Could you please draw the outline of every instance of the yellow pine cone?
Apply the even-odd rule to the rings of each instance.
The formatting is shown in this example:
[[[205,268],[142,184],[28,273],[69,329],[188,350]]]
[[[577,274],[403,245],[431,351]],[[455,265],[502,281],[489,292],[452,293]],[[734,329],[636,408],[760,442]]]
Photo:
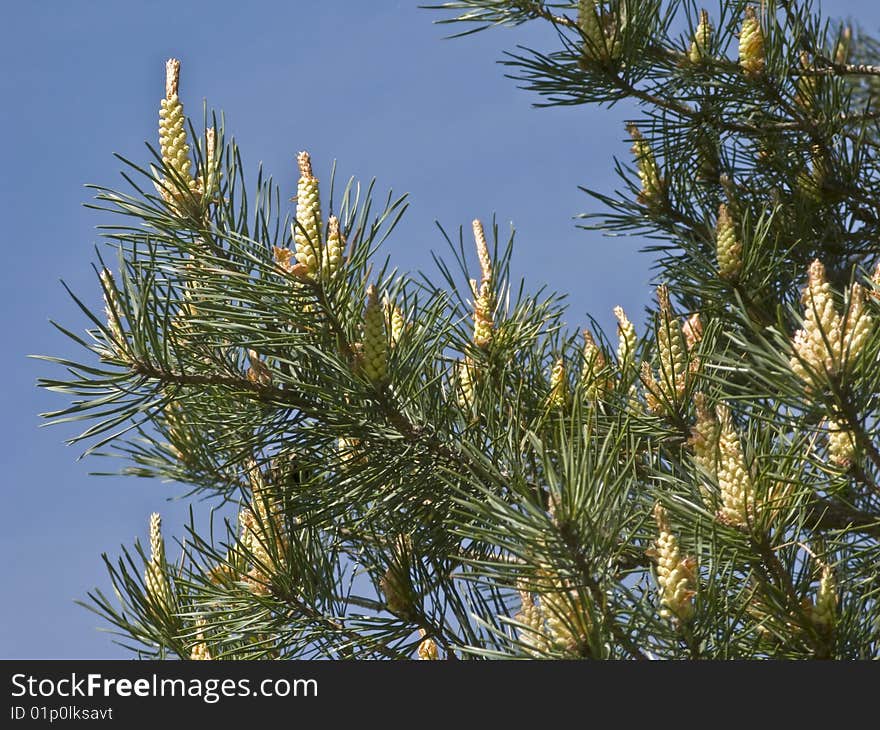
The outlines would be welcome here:
[[[659,306],[658,344],[660,364],[660,378],[659,385],[667,400],[672,403],[680,403],[686,391],[689,371],[689,363],[687,349],[680,322],[672,310],[668,288],[665,284],[658,287],[657,293]]]
[[[166,63],[166,97],[160,101],[159,124],[159,137],[161,158],[165,168],[173,172],[177,179],[164,181],[159,188],[165,198],[177,201],[185,200],[186,194],[196,192],[196,185],[192,175],[189,147],[187,143],[186,122],[183,107],[178,95],[178,89],[180,62],[176,59],[169,59]]]
[[[332,277],[335,272],[338,271],[342,263],[345,243],[344,238],[340,230],[339,221],[335,215],[331,215],[328,219],[328,225],[327,242],[324,251],[323,269],[326,276]]]
[[[878,261],[869,281],[870,290],[867,295],[876,300],[880,299],[880,261]]]
[[[198,630],[196,636],[196,642],[193,644],[190,655],[190,660],[212,660],[213,657],[207,644],[205,641],[203,632],[206,625],[204,618],[199,616],[196,621],[196,626]]]
[[[548,406],[552,409],[563,409],[567,405],[569,398],[569,388],[564,359],[560,357],[555,361],[550,374],[550,390],[548,398]]]
[[[586,398],[593,400],[601,399],[609,387],[608,379],[605,375],[607,364],[605,356],[602,350],[596,343],[590,331],[585,329],[583,332],[584,340],[582,359],[583,357],[580,383]]]
[[[639,202],[649,206],[658,206],[664,203],[666,196],[666,184],[660,173],[653,151],[649,143],[635,125],[631,124],[628,128],[633,144],[631,149],[637,164],[637,170],[641,185],[641,190],[639,196]]]
[[[720,424],[718,451],[717,478],[720,495],[720,508],[717,515],[719,520],[734,527],[744,528],[754,521],[755,511],[755,491],[750,474],[746,465],[739,436],[735,429],[729,409],[725,404],[719,404],[715,410]]]
[[[604,33],[600,23],[599,10],[597,6],[597,0],[579,0],[577,22],[578,26],[584,37],[584,57],[593,60],[603,57],[605,50]]]
[[[321,253],[321,233],[322,223],[318,180],[313,176],[310,156],[308,152],[302,150],[297,157],[300,174],[297,187],[296,221],[293,225],[293,235],[297,262],[304,267],[304,274],[310,278],[314,278],[318,270]]]
[[[705,394],[697,393],[694,397],[696,408],[696,422],[692,428],[688,443],[692,448],[694,461],[700,470],[714,481],[717,477],[717,467],[719,455],[719,446],[720,426],[715,414],[708,405]]]
[[[845,362],[851,362],[860,355],[874,328],[874,319],[865,307],[867,295],[864,287],[856,282],[851,285],[847,314],[843,322],[842,357]]]
[[[803,327],[795,333],[793,341],[794,354],[790,359],[790,367],[801,379],[810,385],[814,373],[821,375],[826,372],[832,376],[838,373],[842,351],[842,323],[835,306],[830,285],[826,279],[824,266],[816,259],[810,266],[808,281],[801,298],[805,310]]]
[[[532,656],[542,656],[550,648],[545,628],[545,617],[541,606],[535,601],[535,597],[530,591],[520,590],[521,610],[514,616],[514,620],[523,625],[524,628],[518,628],[518,638],[526,647],[526,652]]]
[[[173,611],[174,603],[172,590],[165,570],[166,562],[164,543],[161,531],[161,517],[157,512],[150,515],[150,557],[145,570],[145,586],[147,596],[158,606],[169,612]]]
[[[830,566],[823,563],[819,585],[812,613],[813,622],[827,631],[833,628],[836,618],[838,602],[837,582]]]
[[[763,72],[765,63],[764,37],[760,23],[753,6],[747,6],[745,10],[745,17],[740,31],[739,46],[739,63],[745,75],[751,77],[759,75]]]
[[[695,29],[694,36],[688,55],[690,62],[696,64],[703,60],[709,53],[713,30],[707,10],[701,10],[699,21]]]
[[[726,279],[737,281],[742,270],[742,245],[738,238],[736,225],[727,205],[722,203],[719,208],[716,226],[716,252],[719,276]]]
[[[367,291],[367,303],[364,315],[364,329],[362,367],[365,376],[373,383],[381,383],[386,379],[388,372],[388,343],[385,325],[385,315],[381,306],[374,286],[370,286]]]
[[[420,635],[423,639],[418,646],[417,653],[419,660],[439,660],[439,653],[437,645],[433,638],[428,637],[424,638],[427,635],[423,628],[419,630]]]
[[[844,467],[848,467],[851,465],[855,455],[856,447],[854,435],[846,423],[831,419],[827,424],[828,446],[828,453],[830,461],[839,466]]]
[[[585,603],[586,598],[566,580],[560,578],[547,568],[541,568],[539,576],[547,587],[539,593],[540,606],[528,605],[531,601],[530,593],[520,592],[523,602],[523,613],[532,613],[529,617],[533,623],[521,622],[541,629],[541,635],[533,636],[536,649],[542,645],[548,650],[557,650],[569,656],[580,656],[588,642],[592,627],[589,608]]]
[[[287,548],[284,521],[278,501],[270,495],[263,475],[255,463],[251,463],[247,472],[251,488],[251,502],[242,508],[239,514],[239,520],[241,531],[241,543],[248,553],[242,556],[248,564],[244,579],[250,590],[256,595],[265,596],[271,593],[272,578],[269,572],[284,559]]]
[[[693,599],[695,595],[695,573],[696,561],[689,557],[682,558],[676,536],[672,533],[665,508],[658,502],[654,508],[654,515],[658,528],[658,536],[653,554],[657,562],[657,577],[660,599],[660,614],[664,619],[685,622],[693,617],[694,610]]]
[[[384,306],[385,310],[386,324],[389,334],[390,343],[391,347],[395,347],[399,342],[406,328],[407,323],[402,310],[386,296]]]
[[[483,281],[479,291],[476,290],[476,283],[472,281],[475,296],[474,309],[474,331],[473,340],[476,347],[487,348],[493,340],[494,328],[493,314],[494,306],[494,299],[490,281]]]
[[[623,370],[634,362],[637,340],[635,328],[625,313],[621,306],[615,306],[613,312],[618,321],[617,334],[618,332],[618,339],[617,356],[619,369]]]
[[[570,656],[579,656],[587,642],[592,627],[588,609],[584,604],[584,598],[577,589],[570,588],[564,581],[554,579],[550,590],[540,594],[541,605],[546,624],[546,633],[549,646]]]
[[[585,70],[589,68],[591,62],[612,60],[620,56],[621,49],[620,28],[622,24],[613,12],[603,7],[606,0],[579,0],[578,9],[577,24],[584,38],[583,49],[583,54],[580,60],[581,67]],[[622,14],[625,7],[621,4],[620,9]]]

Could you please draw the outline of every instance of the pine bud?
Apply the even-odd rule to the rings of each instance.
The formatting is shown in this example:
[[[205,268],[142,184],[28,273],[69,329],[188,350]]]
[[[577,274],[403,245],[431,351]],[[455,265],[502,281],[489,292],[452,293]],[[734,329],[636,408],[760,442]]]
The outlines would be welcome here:
[[[641,185],[641,190],[638,198],[641,203],[650,206],[658,206],[664,204],[666,197],[666,184],[660,173],[653,151],[649,143],[634,124],[629,124],[628,130],[633,141],[631,149],[637,164],[637,170]]]
[[[550,390],[548,398],[548,407],[552,409],[563,409],[568,404],[569,396],[569,388],[564,359],[560,357],[555,361],[550,374]]]
[[[328,219],[328,229],[326,246],[324,250],[323,268],[326,276],[331,277],[341,267],[344,251],[345,242],[339,226],[339,220],[335,215],[331,215]]]
[[[456,362],[457,388],[457,401],[460,408],[465,411],[472,411],[474,400],[475,374],[475,366],[473,362],[469,357],[465,357],[464,360]]]
[[[742,270],[742,245],[738,239],[737,232],[737,227],[726,204],[721,203],[719,207],[718,216],[716,224],[716,252],[719,276],[733,281],[737,281]]]
[[[125,316],[120,305],[119,295],[112,274],[109,269],[103,268],[100,274],[100,280],[102,284],[105,311],[107,326],[112,340],[109,344],[114,354],[118,356],[122,354],[124,346],[127,341],[121,326],[121,321]]]
[[[250,366],[247,371],[247,377],[249,381],[257,385],[268,386],[272,384],[272,375],[270,370],[260,358],[258,353],[252,349],[248,349],[247,352],[250,364]]]
[[[586,329],[583,331],[584,343],[582,354],[582,366],[580,383],[586,398],[593,400],[598,400],[604,395],[609,386],[609,381],[605,372],[607,365],[606,359],[603,351],[596,343],[590,331]]]
[[[753,6],[747,6],[745,10],[745,16],[740,32],[739,45],[740,65],[745,75],[749,77],[754,77],[759,75],[763,72],[765,63],[764,37],[760,23]]]
[[[853,361],[860,355],[872,333],[874,326],[874,319],[865,307],[866,299],[866,292],[863,286],[856,282],[851,286],[847,312],[843,324],[842,354],[844,361],[848,363]]]
[[[819,87],[819,77],[810,73],[810,59],[807,51],[802,51],[799,60],[799,74],[795,86],[794,103],[804,111],[808,113],[813,109]]]
[[[830,285],[826,279],[824,266],[816,259],[810,266],[809,271],[808,284],[802,295],[802,303],[805,310],[803,327],[795,333],[793,343],[795,353],[790,360],[791,369],[802,379],[810,385],[814,374],[827,373],[834,376],[837,372],[841,357],[842,339],[842,328],[841,319],[836,310]]]
[[[846,468],[851,465],[855,456],[856,447],[854,435],[846,423],[831,418],[827,423],[828,453],[830,461],[839,466]]]
[[[161,158],[164,166],[176,179],[163,182],[159,188],[166,200],[180,202],[186,199],[186,195],[193,193],[196,188],[191,169],[190,152],[186,139],[186,118],[178,94],[180,64],[179,60],[171,58],[166,63],[166,97],[160,101],[159,137]]]
[[[310,156],[308,152],[302,150],[297,157],[300,174],[297,187],[296,221],[293,225],[293,235],[297,262],[303,265],[305,275],[313,279],[318,270],[321,253],[321,233],[322,223],[318,180],[313,176]]]
[[[852,27],[846,26],[841,29],[840,35],[835,47],[834,58],[834,62],[839,65],[844,65],[848,63],[852,36]]]
[[[364,330],[362,364],[364,375],[372,382],[376,384],[384,382],[388,373],[388,342],[385,324],[385,315],[381,306],[374,286],[370,286],[367,291],[367,303],[364,315]]]
[[[709,55],[713,30],[713,28],[709,18],[708,11],[701,9],[699,21],[695,30],[693,39],[688,56],[691,63],[698,64]]]
[[[161,516],[157,513],[152,513],[150,517],[150,562],[164,563],[165,559],[164,540],[161,531]]]
[[[819,205],[823,203],[824,195],[832,191],[829,185],[829,181],[831,169],[826,156],[821,147],[817,145],[811,145],[809,160],[800,165],[795,174],[795,191],[804,201],[814,205]]]
[[[190,660],[212,660],[213,657],[204,638],[204,629],[206,625],[204,618],[200,616],[196,621],[197,632],[196,635],[196,642],[193,644],[190,655]]]
[[[618,321],[618,325],[617,329],[618,339],[617,356],[619,369],[623,370],[633,364],[636,352],[637,340],[636,332],[633,325],[627,317],[622,307],[616,305],[613,312]]]
[[[343,464],[347,464],[357,460],[361,457],[361,443],[359,439],[340,436],[337,442],[337,451],[339,455],[339,459]]]
[[[703,326],[699,312],[695,312],[687,319],[682,326],[682,330],[686,343],[688,351],[692,353],[696,346],[703,339]]]
[[[213,126],[205,130],[205,151],[203,164],[198,185],[198,190],[203,200],[212,200],[216,194],[220,175],[218,168],[218,162],[216,158],[216,131]]]
[[[165,432],[168,439],[170,450],[184,465],[191,461],[193,453],[199,448],[193,430],[188,421],[183,407],[177,402],[168,402],[162,410]]]
[[[157,512],[150,515],[150,557],[145,570],[145,581],[146,595],[155,605],[160,607],[167,612],[173,611],[174,604],[172,590],[166,572],[166,561],[163,537],[161,531],[161,517]]]
[[[252,505],[243,507],[239,513],[240,535],[241,544],[247,552],[243,556],[249,567],[243,578],[249,589],[254,594],[260,596],[266,596],[271,594],[271,578],[269,574],[272,559],[268,546],[268,528],[266,522],[259,518]]]
[[[247,473],[251,489],[251,502],[240,511],[239,518],[241,529],[241,542],[250,554],[244,556],[248,561],[250,566],[245,576],[245,581],[254,595],[270,595],[272,588],[272,571],[284,562],[288,546],[288,538],[285,531],[285,524],[280,502],[271,492],[265,475],[252,460],[248,465]]]
[[[696,561],[691,557],[682,558],[676,536],[672,533],[665,508],[658,502],[654,508],[654,515],[658,528],[658,538],[653,553],[657,562],[657,581],[659,589],[661,609],[660,614],[664,619],[688,622],[693,616],[694,610],[693,599],[695,595],[695,573]]]
[[[742,528],[747,527],[754,518],[755,508],[755,492],[751,477],[746,465],[739,436],[736,432],[730,412],[726,405],[720,403],[715,410],[720,424],[717,475],[721,505],[717,516],[719,520],[729,525]]]
[[[665,409],[663,400],[662,391],[654,376],[650,363],[644,360],[641,365],[641,371],[640,376],[644,389],[645,402],[650,412],[655,415],[662,415]]]
[[[380,588],[384,596],[386,606],[390,612],[406,620],[412,619],[416,611],[416,594],[410,576],[410,568],[412,556],[412,547],[410,539],[406,536],[400,536],[396,542],[389,566],[380,581]]]
[[[472,224],[478,258],[480,265],[482,278],[481,283],[486,282],[492,282],[493,274],[493,268],[489,249],[482,223],[476,218]]]
[[[473,340],[476,347],[487,348],[493,340],[494,328],[493,314],[494,306],[494,298],[490,282],[484,280],[479,290],[476,289],[476,282],[472,280],[471,284],[474,291],[474,331]]]
[[[826,630],[832,629],[836,620],[838,601],[838,592],[836,579],[830,566],[823,564],[815,601],[815,605],[812,612],[812,618],[815,624]]]
[[[715,131],[708,126],[701,125],[696,128],[696,141],[697,171],[698,179],[703,182],[714,183],[718,181],[720,168],[719,141]]]
[[[669,403],[681,403],[687,388],[689,367],[687,350],[680,322],[672,310],[667,285],[659,286],[657,292],[659,307],[658,343],[660,365],[660,388]]]
[[[417,655],[420,660],[439,660],[439,653],[437,645],[433,638],[427,637],[424,629],[419,629],[420,636],[424,638],[420,643],[417,650]]]

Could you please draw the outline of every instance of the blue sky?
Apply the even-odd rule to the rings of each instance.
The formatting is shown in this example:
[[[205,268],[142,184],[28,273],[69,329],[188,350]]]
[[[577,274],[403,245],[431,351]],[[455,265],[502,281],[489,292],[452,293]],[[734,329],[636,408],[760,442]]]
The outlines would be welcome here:
[[[0,542],[7,566],[0,615],[0,658],[109,658],[129,656],[98,629],[99,619],[73,603],[94,586],[107,587],[100,554],[145,537],[148,513],[162,511],[168,533],[179,532],[187,503],[166,501],[184,492],[179,486],[144,480],[89,476],[89,471],[119,467],[96,459],[76,460],[79,451],[62,443],[74,428],[40,428],[38,413],[65,405],[63,397],[35,389],[35,378],[58,373],[26,354],[80,355],[77,349],[49,326],[49,317],[80,330],[85,325],[59,283],[61,278],[95,307],[100,289],[90,267],[101,215],[81,207],[90,197],[84,183],[121,185],[115,153],[146,162],[145,140],[155,143],[158,103],[163,94],[164,59],[175,55],[183,61],[181,91],[188,113],[200,115],[202,100],[223,111],[251,169],[260,161],[292,195],[296,184],[295,153],[308,148],[318,176],[325,179],[334,158],[341,177],[377,178],[379,189],[410,193],[410,209],[387,248],[402,269],[431,268],[430,252],[444,248],[434,220],[450,229],[495,214],[504,229],[512,222],[517,230],[516,268],[536,287],[541,284],[570,293],[570,326],[584,324],[588,312],[610,327],[612,306],[622,304],[637,322],[649,296],[650,258],[637,252],[643,240],[607,238],[575,228],[574,215],[596,208],[576,185],[613,189],[612,156],[628,156],[622,121],[632,109],[532,109],[533,96],[517,89],[494,62],[517,42],[546,47],[553,40],[537,29],[491,32],[456,41],[442,40],[448,29],[431,24],[438,16],[417,7],[417,1],[301,0],[294,2],[128,2],[56,1],[5,3],[0,39],[2,105],[0,109],[0,202],[6,263],[0,269],[4,305],[0,310],[5,388],[0,393],[0,441],[3,445],[5,516]],[[872,0],[839,0],[824,3],[829,13],[857,17],[868,31],[880,29],[880,7]]]

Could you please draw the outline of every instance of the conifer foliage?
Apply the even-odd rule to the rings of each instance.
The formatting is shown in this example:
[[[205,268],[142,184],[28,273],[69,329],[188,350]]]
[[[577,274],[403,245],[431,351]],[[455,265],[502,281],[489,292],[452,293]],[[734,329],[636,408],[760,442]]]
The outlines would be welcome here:
[[[50,357],[66,374],[41,381],[71,400],[52,420],[89,419],[80,437],[88,452],[125,458],[124,473],[175,480],[225,505],[208,530],[163,537],[159,514],[144,519],[149,539],[105,560],[115,595],[92,591],[88,603],[139,656],[199,658],[876,658],[880,653],[880,432],[880,266],[880,136],[875,109],[880,80],[877,44],[857,28],[823,19],[809,0],[724,1],[705,9],[687,0],[458,0],[434,8],[463,34],[499,25],[546,23],[556,32],[556,48],[511,52],[504,61],[511,75],[551,106],[630,101],[634,117],[624,130],[617,191],[587,192],[584,227],[648,234],[657,263],[657,301],[642,323],[617,307],[618,333],[567,329],[561,297],[510,280],[511,238],[477,220],[453,237],[436,273],[404,274],[392,268],[379,249],[405,210],[405,197],[374,196],[374,183],[337,185],[329,163],[298,152],[295,211],[285,213],[294,177],[280,186],[262,174],[247,188],[238,147],[212,112],[198,130],[185,116],[180,94],[181,64],[170,59],[153,164],[126,162],[127,192],[97,186],[95,207],[117,216],[104,232],[116,256],[95,266],[105,306],[96,313],[75,297],[90,324],[84,335],[62,329],[86,350],[82,363]]]

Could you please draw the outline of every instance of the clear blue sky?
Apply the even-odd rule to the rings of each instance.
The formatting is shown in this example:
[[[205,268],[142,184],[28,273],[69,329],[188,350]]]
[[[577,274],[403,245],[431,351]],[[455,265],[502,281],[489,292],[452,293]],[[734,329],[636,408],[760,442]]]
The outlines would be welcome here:
[[[199,115],[203,98],[226,113],[228,129],[236,135],[251,170],[259,160],[293,194],[296,182],[295,153],[308,148],[319,177],[325,178],[334,157],[342,177],[378,178],[378,188],[410,193],[410,210],[387,247],[401,269],[430,268],[430,251],[444,248],[433,220],[453,229],[477,217],[517,226],[517,267],[532,283],[570,292],[570,326],[584,324],[587,311],[610,327],[612,306],[619,303],[639,322],[649,296],[650,258],[637,252],[643,240],[606,238],[574,228],[573,215],[596,208],[576,187],[613,188],[612,155],[628,156],[622,121],[630,110],[585,108],[537,110],[493,62],[516,43],[553,43],[544,33],[522,28],[451,41],[416,0],[309,0],[261,2],[129,2],[48,0],[4,3],[0,43],[0,140],[0,210],[6,262],[1,268],[4,389],[0,393],[4,517],[0,545],[6,567],[0,609],[0,658],[108,658],[129,656],[97,629],[101,621],[72,602],[94,586],[107,587],[100,554],[145,537],[148,513],[162,511],[168,533],[179,532],[186,503],[165,501],[183,492],[178,486],[143,480],[89,476],[88,471],[120,466],[96,459],[76,460],[78,449],[62,444],[74,429],[39,429],[38,412],[62,406],[63,397],[35,389],[36,377],[54,374],[49,365],[25,358],[27,354],[81,354],[48,324],[49,317],[80,329],[85,325],[59,284],[61,278],[93,305],[99,304],[99,287],[90,268],[100,215],[81,207],[90,197],[83,183],[121,184],[113,151],[140,161],[148,160],[143,141],[154,142],[166,57],[182,58],[182,96],[188,112]],[[831,13],[856,16],[868,31],[880,28],[880,8],[874,0],[837,0],[824,4]]]

